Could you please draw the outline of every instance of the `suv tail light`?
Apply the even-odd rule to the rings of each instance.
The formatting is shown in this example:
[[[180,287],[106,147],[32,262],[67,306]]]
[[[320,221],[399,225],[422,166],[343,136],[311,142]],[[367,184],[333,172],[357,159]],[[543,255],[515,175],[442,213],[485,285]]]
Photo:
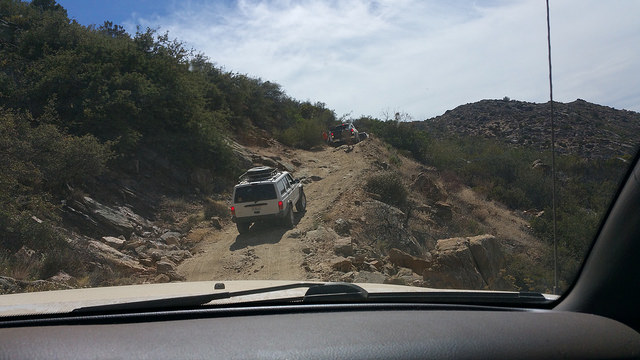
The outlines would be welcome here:
[[[235,207],[233,206],[230,207],[231,215],[234,216],[235,216]]]
[[[279,200],[278,205],[279,210],[283,210],[283,203],[284,202],[280,201]]]

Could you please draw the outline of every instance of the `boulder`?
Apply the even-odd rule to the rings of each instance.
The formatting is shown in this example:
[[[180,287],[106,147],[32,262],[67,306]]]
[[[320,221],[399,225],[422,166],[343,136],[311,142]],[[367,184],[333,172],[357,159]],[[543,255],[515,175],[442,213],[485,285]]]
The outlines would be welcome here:
[[[351,224],[347,221],[341,218],[338,218],[335,222],[334,229],[336,233],[340,235],[345,236],[349,235],[351,228]]]
[[[437,241],[436,247],[433,252],[433,261],[430,267],[423,272],[423,280],[428,283],[430,287],[443,288],[468,289],[483,289],[487,285],[476,267],[473,255],[468,246],[469,241],[465,238],[451,238]]]
[[[501,245],[493,235],[486,234],[467,238],[454,238],[438,240],[435,248],[432,253],[434,258],[431,265],[423,274],[423,278],[432,287],[476,289],[491,289],[506,288],[500,276],[501,269],[504,265],[504,252]]]
[[[92,240],[88,240],[87,249],[92,256],[107,262],[121,269],[138,272],[145,271],[145,268],[140,263],[129,256],[124,254],[110,246],[98,241]]]
[[[431,265],[430,261],[414,256],[393,247],[388,253],[389,257],[389,261],[394,265],[410,269],[417,274],[422,275],[427,268]]]
[[[436,218],[437,217],[442,220],[451,220],[453,215],[452,208],[452,206],[445,202],[439,201],[435,203]]]
[[[413,182],[411,186],[412,189],[423,194],[426,198],[432,202],[442,201],[446,200],[446,194],[444,189],[433,181],[428,175],[424,173],[420,173]]]
[[[180,241],[181,234],[177,232],[167,232],[160,236],[161,240],[167,244],[170,245],[174,244],[175,245],[179,244],[179,239]]]
[[[142,233],[142,230],[147,229],[151,229],[151,223],[147,220],[133,212],[130,208],[123,206],[112,207],[104,205],[93,199],[87,196],[83,197],[82,203],[90,213],[90,216],[103,225],[115,232],[127,235],[127,236],[133,232],[137,232]]]
[[[345,256],[345,257],[352,256],[354,252],[353,246],[352,244],[351,237],[346,237],[344,238],[339,238],[335,239],[334,244],[334,251],[336,255]]]
[[[377,200],[363,202],[364,216],[366,219],[366,225],[363,229],[362,234],[363,238],[369,239],[383,246],[387,249],[396,248],[414,256],[420,256],[423,252],[422,248],[415,237],[411,233],[406,225],[407,215],[399,209],[395,207]]]
[[[116,249],[121,250],[124,246],[126,240],[120,238],[109,236],[105,236],[101,238],[102,242]]]
[[[320,226],[315,230],[311,230],[306,233],[306,238],[310,241],[315,242],[330,243],[334,241],[338,236],[333,230],[322,227],[324,226]]]
[[[156,272],[159,274],[166,274],[177,271],[176,270],[176,264],[171,261],[167,259],[163,259],[163,260],[157,262],[156,265]]]
[[[493,235],[486,234],[468,238],[469,242],[469,248],[472,254],[479,272],[490,288],[497,279],[497,278],[504,263],[504,254],[501,246]]]
[[[346,272],[351,271],[353,266],[351,261],[349,259],[342,257],[338,257],[334,259],[330,262],[331,269],[342,272]]]

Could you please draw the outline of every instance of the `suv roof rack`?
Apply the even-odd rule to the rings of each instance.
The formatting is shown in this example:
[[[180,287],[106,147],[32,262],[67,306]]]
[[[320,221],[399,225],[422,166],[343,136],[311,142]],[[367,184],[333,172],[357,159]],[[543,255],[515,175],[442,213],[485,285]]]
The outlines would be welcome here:
[[[261,181],[270,179],[279,173],[277,169],[271,167],[265,166],[261,166],[259,167],[255,167],[248,170],[238,178],[240,182],[246,181],[248,182]]]

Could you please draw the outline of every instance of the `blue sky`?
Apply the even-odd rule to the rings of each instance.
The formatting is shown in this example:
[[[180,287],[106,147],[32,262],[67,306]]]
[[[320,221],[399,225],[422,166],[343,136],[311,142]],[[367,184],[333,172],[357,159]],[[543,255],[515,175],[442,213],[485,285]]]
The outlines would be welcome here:
[[[295,1],[291,0],[175,1],[164,0],[112,1],[62,0],[60,4],[66,8],[70,17],[85,25],[111,20],[134,34],[137,25],[169,31],[170,36],[207,55],[211,61],[224,69],[279,83],[289,95],[297,99],[324,102],[340,116],[348,114],[353,117],[368,115],[381,118],[399,111],[419,120],[436,116],[459,105],[486,99],[509,97],[521,101],[546,102],[549,96],[546,42],[546,16],[544,0],[482,1],[406,0]],[[554,100],[568,102],[579,98],[620,109],[640,111],[640,22],[640,1],[563,0],[551,2]]]

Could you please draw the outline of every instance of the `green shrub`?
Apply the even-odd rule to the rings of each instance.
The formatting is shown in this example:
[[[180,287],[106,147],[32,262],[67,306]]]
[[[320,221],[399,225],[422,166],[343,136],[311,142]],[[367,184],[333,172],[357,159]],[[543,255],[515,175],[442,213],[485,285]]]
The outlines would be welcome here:
[[[308,150],[324,143],[322,138],[323,126],[318,121],[299,119],[294,126],[287,129],[277,135],[277,139],[284,144],[290,146]]]
[[[225,202],[207,199],[204,208],[204,215],[206,219],[209,219],[216,216],[222,218],[222,219],[227,218],[230,216],[229,208]]]
[[[406,188],[397,174],[389,172],[376,175],[374,175],[368,178],[365,185],[365,190],[379,196],[381,201],[394,206],[401,207],[406,204],[408,192]]]

